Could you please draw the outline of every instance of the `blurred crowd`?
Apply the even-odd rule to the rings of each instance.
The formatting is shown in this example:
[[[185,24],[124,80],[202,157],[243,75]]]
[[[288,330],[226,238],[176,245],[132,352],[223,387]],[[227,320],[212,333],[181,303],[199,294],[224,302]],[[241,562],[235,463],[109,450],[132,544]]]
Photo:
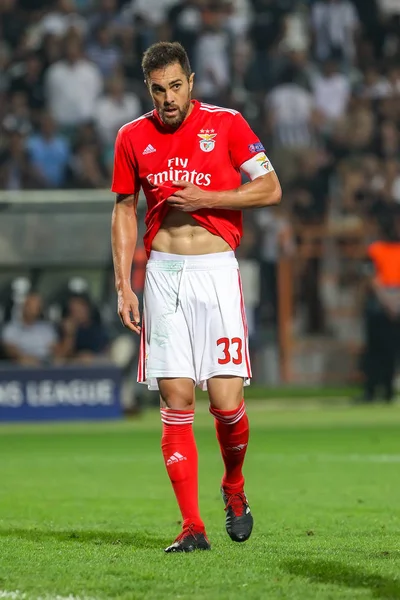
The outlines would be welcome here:
[[[276,267],[279,256],[292,256],[300,243],[304,226],[325,227],[329,222],[343,231],[353,227],[368,232],[400,207],[400,2],[396,0],[2,0],[0,7],[0,190],[110,187],[114,140],[118,127],[152,108],[143,80],[140,64],[143,51],[157,40],[178,40],[186,47],[195,75],[194,97],[240,110],[260,137],[283,183],[284,199],[280,207],[246,216],[245,234],[238,255],[242,258],[256,258],[261,268],[260,307],[255,306],[255,322],[276,321]],[[319,286],[321,262],[318,257],[304,265],[300,278],[309,311],[308,333],[324,332]],[[55,345],[55,353],[62,356],[66,346]]]
[[[151,107],[140,68],[142,52],[152,43],[161,39],[180,40],[187,50],[196,76],[195,96],[212,103],[232,106],[242,111],[265,143],[283,182],[295,217],[302,220],[321,219],[329,206],[329,176],[335,171],[343,187],[342,210],[357,211],[361,203],[370,210],[380,210],[389,200],[400,201],[399,152],[400,82],[400,3],[395,0],[2,0],[0,7],[0,115],[2,132],[0,150],[0,189],[89,188],[109,187],[115,135],[119,127]]]
[[[100,364],[106,362],[110,357],[110,335],[103,323],[98,310],[87,293],[64,293],[60,314],[50,319],[49,307],[45,306],[41,294],[33,289],[28,289],[20,297],[15,293],[9,298],[12,302],[4,308],[9,309],[10,315],[4,315],[5,321],[1,331],[0,344],[0,358],[25,367],[35,367],[49,365],[79,364],[83,365]]]

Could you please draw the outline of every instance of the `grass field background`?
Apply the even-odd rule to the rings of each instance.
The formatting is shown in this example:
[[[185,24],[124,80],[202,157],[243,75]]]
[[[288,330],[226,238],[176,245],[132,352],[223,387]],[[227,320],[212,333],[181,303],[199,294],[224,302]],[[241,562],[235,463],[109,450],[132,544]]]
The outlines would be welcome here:
[[[27,600],[64,598],[101,599],[268,599],[280,598],[310,600],[375,599],[400,599],[400,408],[396,406],[347,407],[301,402],[294,406],[251,399],[248,403],[252,434],[246,465],[247,491],[255,520],[254,536],[245,544],[233,544],[224,531],[224,513],[219,491],[222,467],[211,419],[204,403],[200,403],[195,425],[200,457],[200,501],[213,551],[186,555],[164,555],[163,550],[179,532],[179,515],[161,457],[159,414],[150,410],[137,420],[100,424],[0,425],[0,598]]]

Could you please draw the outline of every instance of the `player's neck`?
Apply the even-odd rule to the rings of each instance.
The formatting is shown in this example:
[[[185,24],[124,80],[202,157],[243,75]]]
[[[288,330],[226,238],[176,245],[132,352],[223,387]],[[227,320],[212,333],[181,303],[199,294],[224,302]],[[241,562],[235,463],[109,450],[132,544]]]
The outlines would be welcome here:
[[[184,121],[186,121],[192,112],[194,108],[195,104],[194,100],[191,100],[190,103],[189,108],[185,117]]]

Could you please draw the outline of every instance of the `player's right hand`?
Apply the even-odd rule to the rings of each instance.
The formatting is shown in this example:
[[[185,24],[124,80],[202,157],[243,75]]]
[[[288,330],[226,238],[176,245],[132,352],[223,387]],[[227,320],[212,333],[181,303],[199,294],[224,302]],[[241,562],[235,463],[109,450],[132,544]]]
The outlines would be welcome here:
[[[137,297],[132,290],[120,290],[118,293],[118,314],[124,327],[128,328],[138,334],[140,334],[141,330],[140,323],[139,302]]]

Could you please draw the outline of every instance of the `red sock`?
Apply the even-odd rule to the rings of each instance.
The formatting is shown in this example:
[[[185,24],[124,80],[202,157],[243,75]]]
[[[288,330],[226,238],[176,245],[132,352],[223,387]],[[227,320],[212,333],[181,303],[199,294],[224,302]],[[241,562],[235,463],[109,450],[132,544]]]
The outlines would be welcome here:
[[[204,531],[204,524],[200,517],[198,499],[198,460],[197,449],[192,426],[195,411],[166,409],[161,408],[161,418],[163,423],[162,450],[168,474],[170,479],[181,511],[184,528],[191,524],[195,525],[196,530]]]
[[[244,486],[244,478],[242,473],[242,469],[246,453],[249,437],[249,423],[245,408],[244,399],[238,408],[230,411],[224,411],[210,407],[210,412],[215,418],[215,423],[217,435],[225,468],[225,472],[222,481],[222,486],[225,492],[230,494],[242,491]]]

